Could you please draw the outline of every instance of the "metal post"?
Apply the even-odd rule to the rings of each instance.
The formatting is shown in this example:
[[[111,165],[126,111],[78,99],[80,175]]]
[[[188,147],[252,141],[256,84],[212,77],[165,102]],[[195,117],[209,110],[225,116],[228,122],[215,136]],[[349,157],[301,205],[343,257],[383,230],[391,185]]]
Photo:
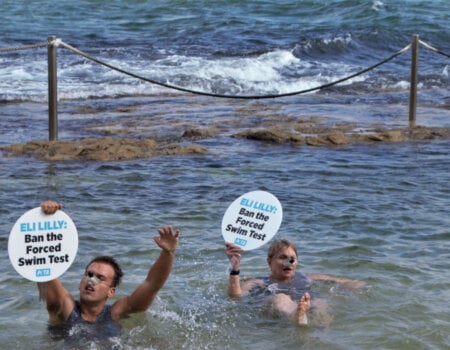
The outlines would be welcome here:
[[[53,42],[57,39],[55,36],[49,36],[48,39],[48,103],[49,141],[54,141],[58,140],[58,127],[57,104],[57,63],[56,46]]]
[[[419,39],[419,35],[413,35],[412,41],[411,52],[411,66],[410,89],[409,114],[409,127],[416,127],[416,114],[417,94],[418,72],[418,57]]]

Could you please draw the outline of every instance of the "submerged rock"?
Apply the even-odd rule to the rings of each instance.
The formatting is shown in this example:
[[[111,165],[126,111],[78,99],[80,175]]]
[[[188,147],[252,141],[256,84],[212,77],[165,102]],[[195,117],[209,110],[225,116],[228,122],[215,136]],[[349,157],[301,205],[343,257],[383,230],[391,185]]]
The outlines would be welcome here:
[[[299,120],[291,116],[284,118],[269,115],[251,119],[252,123],[249,129],[250,122],[233,117],[219,122],[215,121],[199,125],[176,122],[168,125],[163,121],[157,122],[130,118],[125,124],[123,120],[107,125],[94,126],[89,130],[101,131],[99,138],[90,138],[67,141],[37,141],[0,147],[3,156],[12,157],[23,156],[52,161],[80,160],[85,161],[117,161],[173,155],[183,155],[209,152],[206,148],[192,144],[184,145],[195,140],[230,137],[277,144],[285,144],[295,146],[301,145],[321,147],[338,147],[350,144],[359,144],[389,142],[393,143],[450,138],[450,127],[428,127],[420,126],[391,129],[379,125],[362,129],[353,123],[341,123],[331,126],[325,118],[313,118]]]
[[[283,130],[281,126],[273,127],[269,127],[264,129],[248,130],[232,135],[236,137],[246,138],[252,140],[265,141],[275,143],[305,144],[309,146],[342,146],[347,144],[388,142],[395,143],[409,141],[427,140],[436,139],[445,139],[450,137],[450,128],[442,127],[420,127],[396,129],[392,130],[379,128],[372,130],[367,130],[363,133],[356,131],[348,126],[342,125],[331,127],[328,126],[324,127],[310,125],[306,128],[296,128],[294,133],[289,125]],[[298,133],[299,130],[308,132],[304,135]]]
[[[312,146],[340,146],[348,144],[350,140],[342,131],[338,130],[336,130],[331,133],[317,136],[313,137],[307,137],[306,140],[306,144]]]
[[[193,128],[189,129],[184,132],[182,137],[188,139],[200,139],[209,137],[214,135],[218,133],[220,129],[215,128],[205,129],[204,129]]]
[[[176,145],[159,145],[155,140],[149,139],[115,138],[108,137],[104,138],[92,138],[70,141],[32,141],[27,143],[5,146],[1,148],[8,156],[26,156],[49,161],[88,160],[99,161],[118,161],[154,157],[164,155],[189,154],[192,153],[206,153],[207,149],[197,146],[190,145],[186,146]]]

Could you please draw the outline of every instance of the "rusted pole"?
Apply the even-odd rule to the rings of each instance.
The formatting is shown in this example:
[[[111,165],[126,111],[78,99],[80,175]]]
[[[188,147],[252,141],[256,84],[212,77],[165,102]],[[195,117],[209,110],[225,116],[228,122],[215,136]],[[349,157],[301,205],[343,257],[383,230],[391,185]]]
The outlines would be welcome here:
[[[48,40],[48,111],[49,133],[49,141],[54,141],[58,140],[58,126],[57,103],[57,63],[56,46],[54,42],[57,38],[54,36],[49,36],[47,42]]]
[[[413,35],[412,41],[411,52],[411,66],[410,89],[409,112],[409,127],[415,127],[416,123],[416,116],[417,94],[418,72],[418,57],[419,39],[419,35]]]

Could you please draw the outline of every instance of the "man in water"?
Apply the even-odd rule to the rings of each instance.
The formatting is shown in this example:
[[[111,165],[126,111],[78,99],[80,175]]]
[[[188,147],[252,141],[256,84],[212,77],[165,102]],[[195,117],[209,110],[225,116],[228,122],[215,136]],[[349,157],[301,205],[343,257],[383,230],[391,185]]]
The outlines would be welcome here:
[[[232,297],[239,297],[248,294],[256,295],[260,293],[269,297],[272,312],[276,315],[281,315],[287,317],[295,323],[301,325],[308,325],[308,313],[313,305],[323,318],[325,317],[327,305],[318,299],[312,299],[309,292],[312,282],[316,280],[329,281],[345,284],[345,287],[352,288],[357,288],[365,284],[362,282],[320,274],[304,274],[296,271],[298,263],[298,254],[295,245],[290,241],[286,239],[280,239],[273,242],[268,249],[267,260],[270,270],[270,274],[268,277],[248,280],[241,284],[239,275],[240,271],[240,264],[242,249],[238,246],[232,243],[226,242],[226,253],[231,263],[231,268],[228,287],[228,294]]]
[[[77,336],[77,330],[86,333],[93,334],[100,332],[100,337],[114,336],[121,330],[117,322],[133,313],[142,312],[148,309],[168,278],[174,262],[175,252],[178,246],[179,230],[173,231],[171,225],[158,229],[159,237],[153,237],[156,244],[162,249],[158,258],[148,272],[146,279],[131,295],[120,298],[111,305],[107,305],[107,300],[115,295],[116,287],[120,284],[123,274],[121,269],[114,258],[106,256],[100,256],[93,259],[86,267],[84,275],[80,282],[79,287],[80,296],[79,301],[75,300],[64,287],[59,278],[46,282],[38,282],[39,295],[46,303],[49,316],[50,330],[52,329],[62,337],[69,335]],[[42,209],[48,216],[63,208],[61,204],[53,201],[46,201],[41,204]]]

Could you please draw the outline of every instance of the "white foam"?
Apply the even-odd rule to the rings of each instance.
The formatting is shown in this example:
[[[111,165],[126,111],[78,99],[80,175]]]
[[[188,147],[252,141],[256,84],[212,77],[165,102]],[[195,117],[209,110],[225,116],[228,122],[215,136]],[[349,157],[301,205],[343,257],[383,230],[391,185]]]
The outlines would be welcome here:
[[[382,1],[376,0],[374,1],[373,1],[372,5],[372,9],[378,12],[379,11],[383,8],[385,4]]]
[[[193,57],[178,55],[171,55],[155,61],[144,60],[138,57],[133,60],[122,61],[115,59],[107,60],[101,57],[96,57],[113,66],[145,78],[196,91],[246,95],[282,94],[309,89],[337,80],[356,72],[356,68],[343,63],[329,63],[301,60],[288,50],[276,50],[256,56],[210,59],[202,57]],[[58,66],[58,99],[104,98],[140,94],[152,94],[168,90],[157,85],[137,79],[77,56],[61,55]],[[22,62],[22,66],[7,66],[0,70],[0,99],[13,100],[30,100],[43,102],[47,100],[47,64],[43,61]],[[364,81],[364,77],[359,77],[347,82]],[[331,39],[335,40],[352,40],[348,37]]]
[[[348,34],[344,36],[338,36],[331,38],[328,39],[326,38],[323,39],[323,43],[326,44],[330,44],[343,43],[348,45],[352,40],[352,38],[351,34]]]

